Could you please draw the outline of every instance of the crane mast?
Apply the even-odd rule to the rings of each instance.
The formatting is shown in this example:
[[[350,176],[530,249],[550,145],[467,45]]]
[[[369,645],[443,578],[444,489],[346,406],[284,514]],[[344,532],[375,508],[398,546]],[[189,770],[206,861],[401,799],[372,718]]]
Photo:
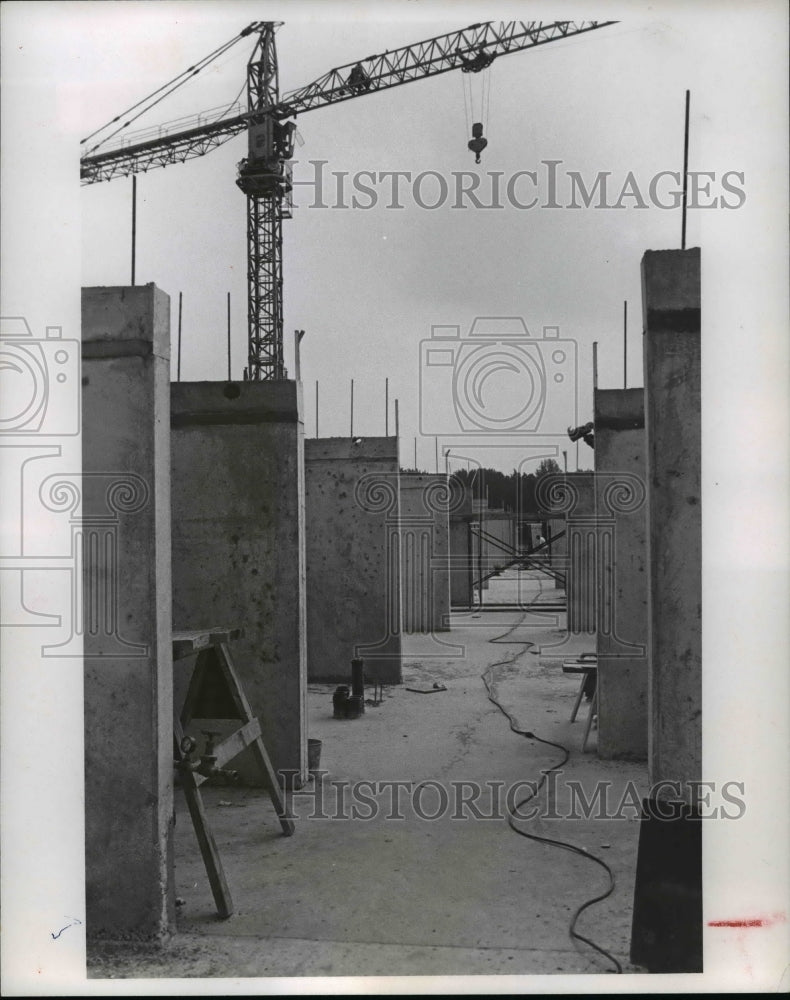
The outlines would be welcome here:
[[[282,124],[271,114],[279,101],[279,82],[275,38],[276,22],[266,22],[259,28],[259,38],[247,67],[248,155],[239,165],[237,184],[247,197],[248,359],[245,377],[253,381],[283,379],[285,375],[283,358],[282,219],[291,215],[287,208],[291,191],[292,123]]]
[[[332,104],[457,69],[475,73],[487,68],[496,57],[612,25],[614,21],[584,21],[580,22],[486,22],[332,69],[319,79],[280,98],[275,33],[281,22],[255,22],[242,31],[238,38],[257,32],[258,39],[247,66],[247,112],[198,121],[186,128],[182,121],[176,129],[159,128],[157,135],[84,155],[80,160],[82,183],[89,184],[184,161],[204,154],[246,130],[248,138],[248,154],[238,165],[237,185],[247,197],[248,361],[245,380],[283,380],[283,315],[282,222],[292,214],[292,161],[295,124],[284,119]]]

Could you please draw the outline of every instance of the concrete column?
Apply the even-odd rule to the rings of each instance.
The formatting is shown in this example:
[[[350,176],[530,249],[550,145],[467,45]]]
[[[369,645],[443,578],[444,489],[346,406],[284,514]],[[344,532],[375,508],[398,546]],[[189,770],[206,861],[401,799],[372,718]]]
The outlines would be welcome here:
[[[598,553],[594,474],[587,472],[553,473],[539,477],[536,488],[536,502],[540,512],[555,523],[563,516],[565,520],[565,540],[567,553],[564,559],[565,586],[567,606],[567,621],[566,634],[562,641],[556,644],[540,646],[545,656],[556,657],[593,652],[595,645],[598,580]],[[572,637],[581,637],[581,642],[574,641]]]
[[[473,603],[473,586],[474,572],[470,518],[459,517],[450,519],[450,595],[452,607],[469,608]]]
[[[471,528],[472,514],[471,492],[465,487],[462,505],[450,515],[449,525],[450,563],[450,599],[453,607],[471,608],[475,599],[473,592],[476,567],[474,560],[473,536]]]
[[[85,682],[85,793],[87,933],[93,937],[155,939],[167,933],[174,917],[171,841],[173,802],[172,628],[171,623],[169,402],[169,297],[151,284],[137,287],[86,288],[82,290],[82,534]]]
[[[355,438],[309,439],[305,441],[308,677],[311,681],[349,682],[352,656],[364,658],[366,679],[394,685],[401,682],[400,561],[399,545],[390,544],[393,538],[397,541],[399,460],[397,438]]]
[[[701,825],[693,784],[701,779],[701,417],[700,251],[696,250],[646,252],[642,264],[648,503],[648,623],[649,719],[648,759],[651,794],[643,805],[634,900],[631,960],[653,972],[702,972],[702,870]]]
[[[644,407],[644,389],[635,388],[619,390],[595,390],[594,397],[596,518],[598,528],[599,584],[597,639],[599,708],[598,755],[604,758],[646,760],[648,731],[646,501]]]
[[[451,489],[445,474],[402,473],[400,477],[400,510],[403,631],[413,633],[432,633],[449,630],[450,598],[449,525]]]
[[[598,573],[594,477],[592,473],[552,474],[541,477],[538,481],[536,495],[537,504],[542,513],[556,522],[561,515],[565,516],[565,545],[567,612],[567,630],[569,634],[594,636],[596,625],[597,571]]]
[[[647,471],[649,483],[648,518],[650,572],[649,585],[649,653],[651,720],[649,761],[651,782],[700,780],[701,774],[701,567],[700,254],[695,250],[646,252],[642,265],[644,324],[645,332],[644,363],[646,402]]]
[[[251,707],[260,721],[265,742],[275,769],[295,773],[294,784],[306,781],[306,666],[304,450],[300,384],[293,381],[228,383],[210,382],[172,384],[173,556],[173,611],[175,627],[185,629],[216,625],[243,626],[245,637],[232,645],[231,652]],[[234,764],[246,781],[257,784],[261,781],[247,751]]]

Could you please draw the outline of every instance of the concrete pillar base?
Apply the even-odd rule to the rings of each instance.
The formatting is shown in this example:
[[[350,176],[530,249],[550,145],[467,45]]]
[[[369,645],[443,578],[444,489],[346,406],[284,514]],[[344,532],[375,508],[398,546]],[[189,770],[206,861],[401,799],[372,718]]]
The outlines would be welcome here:
[[[703,968],[702,845],[702,821],[698,811],[682,803],[645,799],[641,815],[630,955],[631,961],[653,973],[701,973]]]

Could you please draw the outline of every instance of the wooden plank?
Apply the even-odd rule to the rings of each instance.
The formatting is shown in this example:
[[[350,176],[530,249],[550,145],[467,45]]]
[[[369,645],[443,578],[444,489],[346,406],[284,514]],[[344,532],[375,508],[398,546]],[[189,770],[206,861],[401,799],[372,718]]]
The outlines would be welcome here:
[[[214,626],[209,628],[196,630],[180,630],[174,631],[172,636],[173,646],[173,659],[180,659],[194,654],[204,648],[235,640],[244,635],[244,629],[240,627],[228,627]]]
[[[222,920],[230,917],[234,910],[232,899],[214,836],[210,828],[200,792],[195,781],[195,773],[186,769],[179,771],[185,797],[206,870],[217,911]],[[183,733],[180,723],[176,720],[174,724],[174,749],[177,761],[181,762],[184,758],[181,748]]]
[[[223,739],[221,743],[215,745],[215,753],[217,757],[216,767],[222,768],[253,743],[261,735],[260,726],[257,718],[253,718],[238,730]],[[202,784],[207,778],[195,772],[194,777],[197,785]],[[200,722],[200,719],[191,719],[192,723]]]
[[[586,675],[581,681],[570,718],[571,723],[575,722],[576,718],[582,699],[586,682]]]
[[[251,745],[252,752],[264,778],[264,782],[280,821],[282,831],[287,836],[291,836],[295,830],[294,824],[262,738],[258,737]],[[254,716],[235,671],[227,645],[221,644],[217,651],[217,662],[227,681],[231,695],[241,718],[250,721]]]
[[[573,673],[577,674],[582,673],[588,673],[597,672],[597,663],[593,662],[565,661],[562,666],[563,673]]]
[[[292,836],[295,831],[295,826],[292,815],[287,806],[285,798],[276,776],[262,738],[260,737],[253,742],[251,749],[265,779],[266,784],[272,803],[279,818],[283,835]]]
[[[244,637],[244,629],[240,627],[226,628],[228,627],[219,628],[214,628],[210,629],[211,645],[217,645],[238,639]]]
[[[594,717],[598,711],[598,692],[597,689],[591,701],[588,716],[586,722],[585,730],[582,745],[582,752],[586,752],[592,723]]]
[[[173,649],[172,654],[175,660],[184,658],[193,655],[201,649],[207,647],[210,643],[210,633],[207,631],[181,631],[173,633],[172,640]]]
[[[227,737],[219,744],[215,746],[215,752],[217,756],[217,767],[222,767],[232,760],[253,743],[255,739],[261,736],[260,724],[257,718],[253,718],[243,726]]]
[[[229,650],[225,643],[221,643],[218,647],[216,654],[216,662],[225,680],[235,707],[240,717],[246,721],[254,717],[252,711],[232,662]]]

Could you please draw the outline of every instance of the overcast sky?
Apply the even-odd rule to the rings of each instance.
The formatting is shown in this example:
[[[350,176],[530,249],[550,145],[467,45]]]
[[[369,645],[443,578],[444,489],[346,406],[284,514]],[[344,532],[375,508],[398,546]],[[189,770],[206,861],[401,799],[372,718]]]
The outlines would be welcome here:
[[[680,211],[657,208],[648,195],[655,174],[682,168],[684,92],[691,89],[690,170],[714,172],[710,196],[722,196],[722,174],[742,174],[745,199],[738,209],[689,210],[687,246],[706,246],[706,277],[714,274],[717,253],[727,247],[723,284],[730,287],[746,243],[778,224],[770,193],[784,191],[785,149],[774,125],[786,105],[781,86],[785,45],[777,44],[778,4],[609,6],[600,11],[565,7],[563,16],[620,18],[615,26],[499,58],[485,75],[450,73],[303,115],[294,177],[309,182],[314,176],[313,160],[326,160],[324,201],[334,204],[334,172],[437,171],[452,185],[456,171],[477,171],[483,193],[490,190],[489,172],[537,171],[540,205],[524,211],[505,201],[503,210],[454,209],[452,195],[434,211],[420,207],[407,183],[403,210],[390,209],[387,181],[377,185],[378,203],[370,210],[311,208],[311,187],[297,188],[295,217],[284,224],[285,361],[293,375],[293,329],[307,330],[302,355],[306,433],[315,433],[314,382],[320,379],[320,434],[349,433],[349,381],[355,379],[355,433],[384,433],[384,378],[390,379],[390,401],[399,398],[402,458],[411,465],[414,437],[419,435],[418,462],[428,469],[434,461],[434,439],[420,434],[420,345],[434,325],[457,324],[465,336],[477,315],[521,316],[536,339],[547,325],[578,345],[578,411],[564,414],[565,398],[557,400],[556,427],[592,417],[592,342],[599,341],[599,386],[623,385],[622,301],[629,303],[628,385],[642,385],[640,263],[644,250],[680,246]],[[54,114],[58,140],[27,133],[12,167],[30,185],[30,162],[77,168],[78,141],[224,42],[255,18],[283,19],[277,38],[282,93],[307,83],[332,67],[464,26],[482,17],[474,4],[366,4],[164,3],[6,4],[6,22],[19,29],[20,44],[7,47],[6,64],[29,86],[21,103],[6,86],[7,134],[17,118],[27,126]],[[171,296],[174,370],[178,292],[184,293],[182,379],[197,380],[225,377],[226,295],[231,292],[233,376],[240,379],[246,359],[246,200],[233,182],[246,144],[243,134],[205,157],[141,176],[138,183],[137,282],[153,281]],[[130,281],[131,179],[124,178],[80,189],[60,229],[41,204],[40,214],[72,250],[79,238],[79,284],[120,285]],[[134,129],[231,103],[242,87],[252,39],[243,39],[229,54],[134,125]],[[609,202],[616,202],[630,171],[648,208],[629,196],[616,208],[569,208],[568,171],[578,171],[588,188],[601,171],[609,171]],[[489,144],[478,167],[469,151],[463,87],[471,81],[476,101],[487,74],[490,87],[486,131]],[[12,260],[10,275],[28,301],[41,293],[35,272],[43,257],[33,249],[31,265]],[[495,13],[553,20],[557,13],[545,5],[498,6]],[[559,161],[559,209],[544,207],[548,160]],[[432,427],[450,418],[440,388],[431,390]],[[29,231],[31,204],[14,198],[10,219]],[[519,456],[504,451],[492,463],[511,470]],[[522,180],[515,197],[527,203],[533,190]],[[421,191],[429,204],[438,190],[429,181]],[[674,186],[670,179],[659,188],[665,205]],[[54,186],[45,193],[65,212]],[[504,389],[518,392],[518,377]],[[36,185],[29,196],[46,197]],[[722,316],[738,319],[726,305]]]
[[[623,385],[622,329],[623,300],[630,302],[628,384],[641,385],[640,259],[643,251],[680,246],[680,213],[651,205],[647,189],[655,173],[682,167],[684,90],[692,91],[690,169],[717,172],[711,191],[721,196],[720,176],[728,171],[745,172],[746,205],[736,211],[690,211],[687,246],[701,245],[705,234],[736,232],[758,179],[749,167],[762,108],[753,89],[773,41],[758,3],[747,16],[733,5],[727,18],[663,7],[589,34],[500,58],[487,73],[469,77],[457,72],[308,113],[298,120],[304,145],[297,148],[296,180],[310,181],[316,174],[310,160],[326,160],[324,202],[336,203],[334,171],[438,171],[453,185],[453,171],[480,172],[482,192],[491,191],[487,171],[538,171],[540,197],[546,197],[547,160],[560,161],[558,202],[568,205],[566,171],[579,171],[589,188],[600,171],[611,171],[609,202],[615,202],[631,170],[649,208],[626,196],[620,209],[518,208],[506,201],[503,210],[454,209],[452,195],[434,211],[420,207],[406,182],[402,210],[390,209],[389,181],[377,185],[378,203],[370,210],[310,208],[312,187],[297,189],[295,218],[284,226],[286,364],[291,368],[293,329],[306,329],[303,354],[306,430],[315,433],[314,381],[320,379],[320,434],[349,432],[349,379],[355,379],[355,432],[384,433],[384,377],[390,378],[390,399],[399,398],[403,459],[412,463],[414,435],[418,435],[420,343],[435,324],[459,324],[465,334],[477,315],[520,316],[538,339],[544,326],[559,326],[561,337],[578,342],[578,419],[591,418],[591,343],[599,341],[600,386]],[[231,292],[233,375],[239,379],[246,360],[245,199],[233,181],[246,144],[243,134],[202,159],[141,176],[138,185],[137,282],[153,281],[172,296],[175,335],[178,291],[184,293],[182,379],[213,379],[225,370],[226,293]],[[231,3],[75,5],[59,27],[64,52],[79,56],[62,89],[71,121],[84,136],[231,37],[253,18],[277,16],[277,6]],[[332,67],[464,26],[481,15],[464,4],[441,22],[416,4],[403,5],[400,18],[377,18],[374,6],[359,20],[340,10],[285,4],[277,38],[282,93],[307,83]],[[82,189],[82,284],[123,284],[129,280],[131,181],[127,178]],[[241,88],[252,39],[242,40],[225,59],[133,126],[153,124],[231,102]],[[479,167],[468,150],[463,82],[478,102],[486,74],[490,76],[485,150]],[[428,468],[434,461],[433,439],[419,440],[418,462]],[[428,181],[419,193],[429,205],[438,198],[438,187]],[[525,180],[514,191],[522,203],[534,196]],[[511,452],[491,461],[512,469]],[[442,409],[440,385],[428,405]],[[669,180],[660,188],[665,204],[674,185]]]

